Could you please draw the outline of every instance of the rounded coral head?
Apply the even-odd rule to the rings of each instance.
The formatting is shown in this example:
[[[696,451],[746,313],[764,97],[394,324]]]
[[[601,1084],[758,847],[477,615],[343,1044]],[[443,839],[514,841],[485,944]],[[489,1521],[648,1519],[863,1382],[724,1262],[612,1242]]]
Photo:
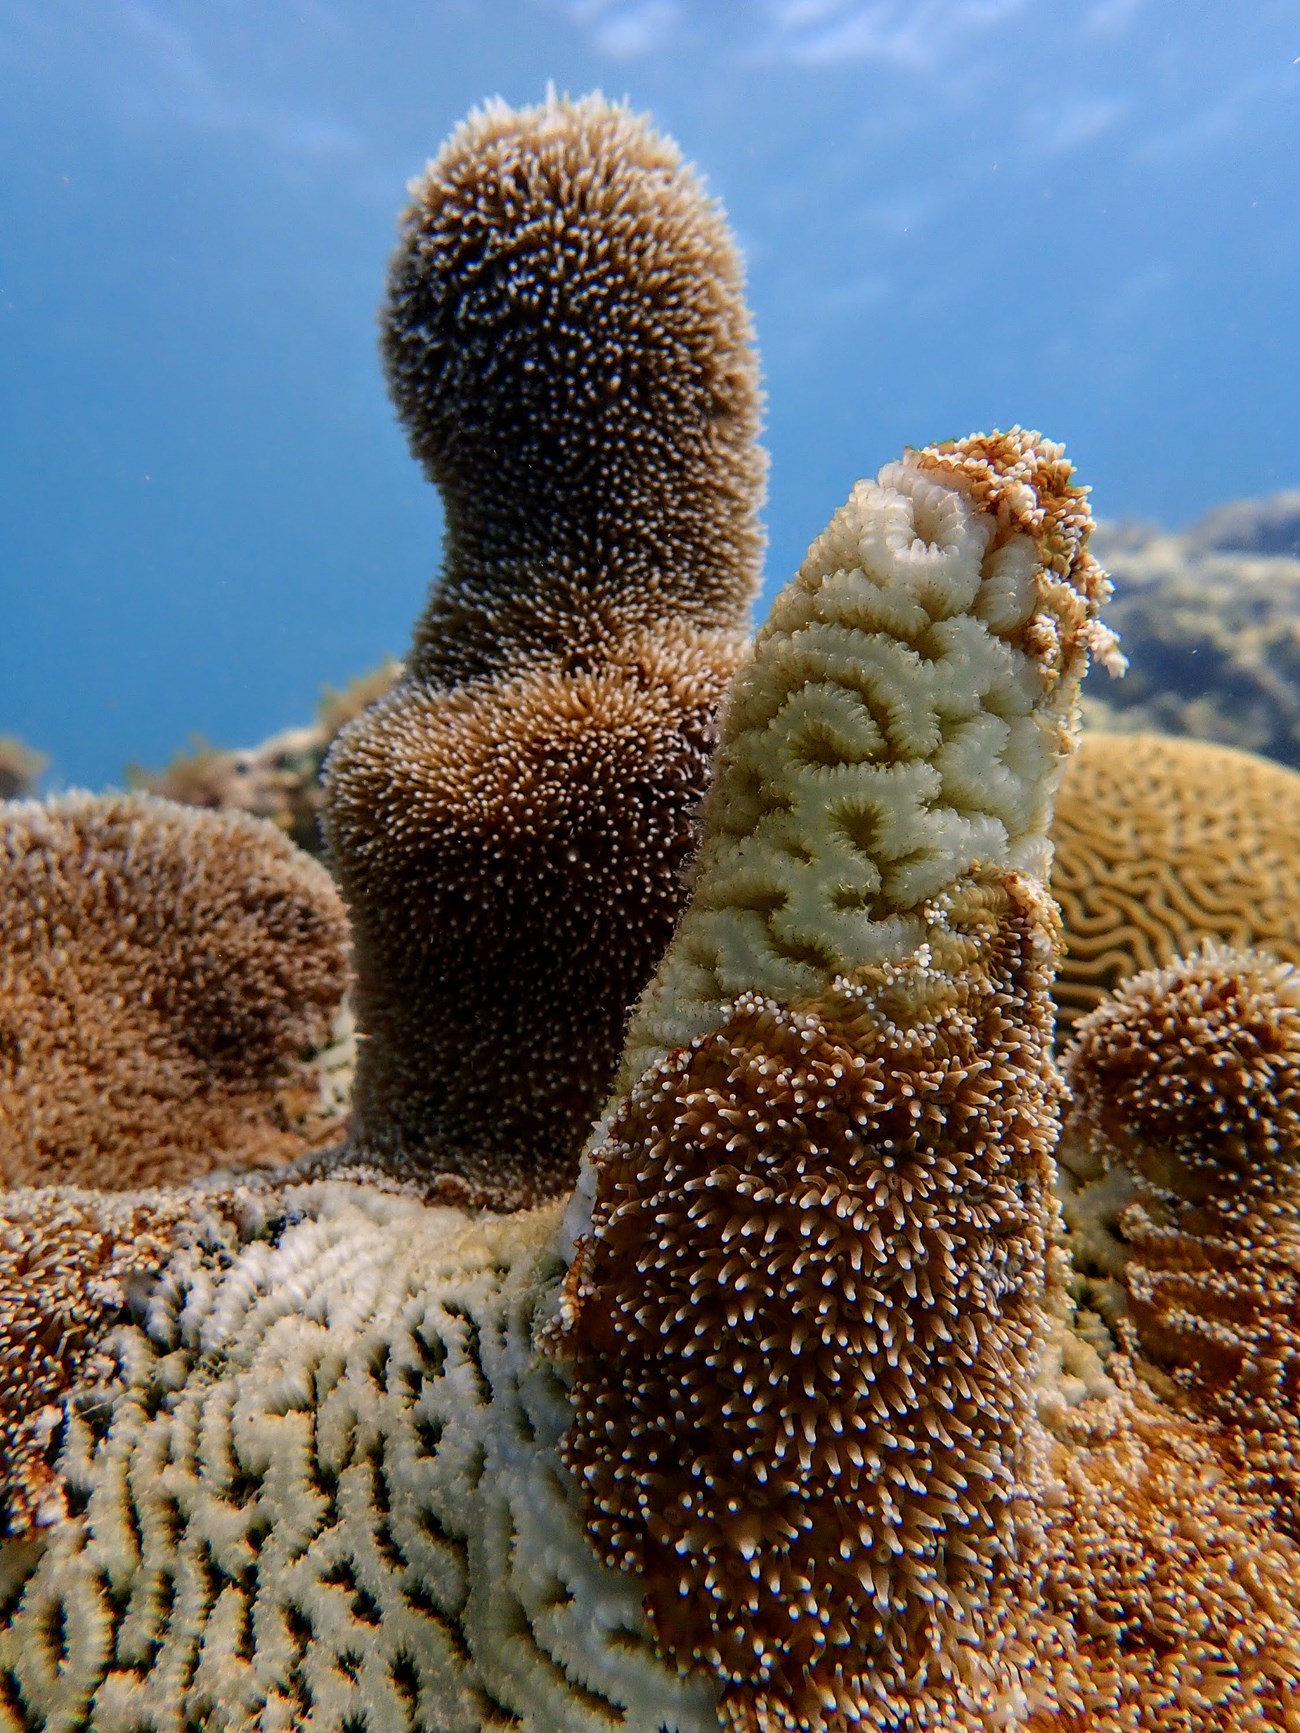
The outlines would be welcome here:
[[[179,1181],[213,1168],[277,1163],[340,1134],[309,1054],[326,1045],[350,977],[346,914],[328,874],[269,824],[240,813],[203,811],[144,796],[69,794],[46,803],[0,805],[0,1185],[65,1182],[114,1188]]]
[[[1216,1195],[1275,1190],[1282,1171],[1300,1166],[1300,972],[1262,952],[1243,952],[1209,944],[1190,957],[1130,977],[1104,1005],[1081,1021],[1063,1062],[1076,1102],[1071,1128],[1091,1136],[1107,1159],[1121,1159],[1154,1182],[1194,1202]]]
[[[1067,948],[1055,989],[1060,1021],[1068,1028],[1132,973],[1169,964],[1209,940],[1240,949],[1259,947],[1286,961],[1300,964],[1300,876],[1296,871],[1296,839],[1300,834],[1300,774],[1288,767],[1213,742],[1142,733],[1085,733],[1078,752],[1067,763],[1054,815],[1052,888],[1061,905]]]
[[[412,189],[381,315],[383,353],[392,394],[415,453],[443,492],[448,527],[447,574],[417,635],[411,670],[419,677],[458,680],[518,656],[573,648],[575,617],[591,643],[647,608],[661,616],[669,602],[702,626],[740,624],[756,583],[761,537],[756,516],[765,464],[756,445],[760,397],[739,259],[723,218],[673,144],[624,108],[590,96],[517,111],[493,103],[464,121]]]

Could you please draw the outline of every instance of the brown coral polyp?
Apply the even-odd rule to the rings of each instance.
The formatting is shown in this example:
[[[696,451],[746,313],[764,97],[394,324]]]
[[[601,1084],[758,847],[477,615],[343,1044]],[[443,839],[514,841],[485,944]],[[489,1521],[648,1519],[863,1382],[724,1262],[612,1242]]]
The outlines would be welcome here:
[[[1300,975],[1266,955],[1209,947],[1166,968],[1137,975],[1080,1024],[1064,1063],[1075,1101],[1063,1133],[1062,1160],[1084,1183],[1069,1207],[1084,1220],[1107,1197],[1129,1200],[1100,1225],[1114,1239],[1128,1329],[1185,1410],[1227,1430],[1227,1453],[1240,1479],[1268,1506],[1282,1531],[1300,1537],[1300,1052]],[[1114,1190],[1114,1172],[1128,1176],[1128,1192]]]
[[[445,1195],[516,1205],[563,1189],[612,1076],[627,1015],[669,937],[683,900],[693,810],[706,787],[718,703],[744,651],[743,627],[758,575],[763,458],[755,442],[760,402],[738,258],[720,214],[670,144],[624,110],[594,98],[515,112],[493,105],[462,126],[416,185],[391,268],[382,342],[392,393],[416,454],[443,493],[446,567],[417,626],[403,681],[338,739],[327,768],[325,830],[355,920],[358,972],[357,1151],[443,1180]]]

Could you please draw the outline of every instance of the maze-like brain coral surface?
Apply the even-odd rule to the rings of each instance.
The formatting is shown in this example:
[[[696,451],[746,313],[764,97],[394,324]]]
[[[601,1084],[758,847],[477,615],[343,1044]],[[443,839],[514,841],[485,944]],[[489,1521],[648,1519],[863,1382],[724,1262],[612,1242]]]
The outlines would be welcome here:
[[[1153,734],[1087,733],[1064,773],[1053,824],[1052,890],[1061,905],[1066,945],[1054,992],[1065,1031],[1128,976],[1193,952],[1204,939],[1238,947],[1263,946],[1285,961],[1300,962],[1300,773],[1233,748]]]
[[[679,1681],[653,1654],[634,1580],[606,1570],[590,1552],[556,1450],[569,1411],[562,1383],[533,1347],[534,1318],[559,1279],[554,1211],[481,1222],[375,1190],[327,1182],[195,1205],[191,1239],[108,1341],[109,1364],[73,1393],[56,1462],[68,1514],[32,1540],[0,1550],[0,1729],[127,1733],[128,1729],[222,1728],[222,1733],[355,1733],[481,1733],[489,1727],[543,1733],[705,1733],[716,1724],[709,1683]]]

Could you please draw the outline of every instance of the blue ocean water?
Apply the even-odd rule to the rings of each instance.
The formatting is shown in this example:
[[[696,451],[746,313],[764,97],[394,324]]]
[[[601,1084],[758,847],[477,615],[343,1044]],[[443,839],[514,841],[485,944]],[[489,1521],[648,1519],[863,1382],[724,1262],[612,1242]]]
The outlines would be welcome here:
[[[1300,11],[1292,0],[1071,0],[498,0],[305,0],[0,0],[0,733],[17,733],[52,757],[49,785],[120,783],[128,761],[159,765],[194,732],[233,746],[309,716],[320,689],[400,652],[439,556],[440,512],[393,423],[375,356],[374,317],[404,186],[466,110],[490,94],[531,103],[547,86],[624,96],[675,135],[726,205],[747,257],[768,392],[770,591],[785,579],[852,482],[912,444],[1019,420],[1065,440],[1102,514],[1184,523],[1220,501],[1300,484],[1295,407],[1300,398],[1300,177]]]

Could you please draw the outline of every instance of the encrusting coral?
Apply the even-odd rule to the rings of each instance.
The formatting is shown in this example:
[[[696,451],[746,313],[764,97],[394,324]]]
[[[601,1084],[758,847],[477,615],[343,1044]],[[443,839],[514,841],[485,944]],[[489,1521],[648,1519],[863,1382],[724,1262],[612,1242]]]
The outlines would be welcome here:
[[[361,1042],[355,1095],[357,1148],[409,1170],[461,1176],[447,1193],[517,1202],[563,1191],[614,1072],[626,1015],[664,946],[681,907],[693,808],[705,789],[717,705],[745,647],[743,628],[758,576],[763,459],[755,443],[760,402],[739,261],[721,216],[673,146],[623,109],[594,98],[517,112],[491,105],[463,125],[416,185],[390,272],[382,340],[392,393],[416,454],[442,492],[446,515],[445,569],[416,628],[403,680],[340,736],[326,765],[325,820],[330,852],[355,921]]]
[[[127,1187],[182,1180],[210,1169],[286,1161],[343,1134],[312,1054],[328,1045],[349,979],[347,914],[327,873],[262,822],[229,813],[202,813],[143,796],[77,796],[0,805],[0,1183]]]
[[[1206,939],[1237,947],[1264,946],[1282,960],[1300,963],[1300,773],[1232,748],[1150,734],[1087,734],[1065,771],[1052,830],[1055,855],[1050,884],[1061,905],[1066,947],[1054,989],[1062,1025],[1066,1030],[1127,976],[1192,952]]]

